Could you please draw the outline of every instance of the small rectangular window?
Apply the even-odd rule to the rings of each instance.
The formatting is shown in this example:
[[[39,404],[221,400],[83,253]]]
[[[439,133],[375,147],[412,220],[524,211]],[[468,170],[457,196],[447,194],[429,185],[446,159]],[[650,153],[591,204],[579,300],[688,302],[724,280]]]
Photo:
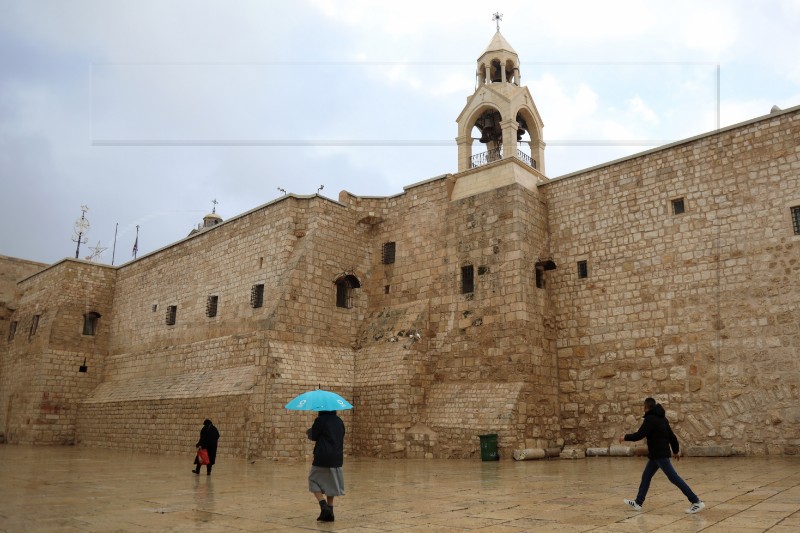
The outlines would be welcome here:
[[[214,317],[217,315],[218,301],[218,295],[209,295],[207,299],[206,308],[206,317]]]
[[[387,242],[383,244],[382,251],[382,264],[391,264],[395,263],[396,242]]]
[[[795,206],[791,208],[791,210],[793,227],[795,235],[800,235],[800,206]]]
[[[252,286],[251,291],[251,298],[250,302],[252,308],[259,308],[263,306],[264,296],[264,284],[257,284]]]
[[[544,270],[540,268],[536,268],[535,271],[535,283],[537,288],[544,288],[545,285],[544,280]]]
[[[18,322],[13,320],[10,324],[8,336],[8,342],[10,342],[14,339],[16,332]]]
[[[98,322],[100,315],[95,312],[91,312],[84,315],[83,335],[93,336],[96,334]]]
[[[588,264],[586,260],[582,260],[577,262],[577,269],[578,277],[581,278],[588,278]]]
[[[167,308],[165,321],[166,325],[176,325],[177,305],[171,305],[167,307]]]
[[[153,304],[151,308],[152,312],[156,312],[158,309],[158,304]]]
[[[685,211],[684,198],[678,198],[671,201],[673,213],[675,215],[683,214]]]
[[[37,314],[32,317],[31,325],[29,333],[29,339],[36,334],[36,330],[37,331],[40,318],[40,314]]]
[[[474,272],[473,265],[467,265],[461,267],[461,293],[465,294],[474,292]]]

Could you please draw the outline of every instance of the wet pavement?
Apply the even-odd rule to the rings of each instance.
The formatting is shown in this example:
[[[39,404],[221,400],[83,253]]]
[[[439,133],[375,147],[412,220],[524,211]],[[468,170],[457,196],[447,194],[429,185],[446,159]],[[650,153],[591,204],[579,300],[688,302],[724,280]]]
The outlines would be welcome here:
[[[375,531],[431,532],[480,531],[513,532],[794,532],[800,531],[800,458],[782,457],[683,458],[675,467],[708,507],[694,516],[683,513],[689,504],[659,471],[656,475],[642,513],[627,508],[621,500],[634,497],[645,459],[628,457],[487,462],[476,460],[386,460],[346,458],[344,471],[347,495],[335,499],[335,523],[315,522],[320,509],[307,489],[306,477],[310,462],[247,461],[221,457],[211,476],[191,474],[191,449],[185,458],[77,447],[0,445],[0,532],[203,532],[310,531],[362,532]]]

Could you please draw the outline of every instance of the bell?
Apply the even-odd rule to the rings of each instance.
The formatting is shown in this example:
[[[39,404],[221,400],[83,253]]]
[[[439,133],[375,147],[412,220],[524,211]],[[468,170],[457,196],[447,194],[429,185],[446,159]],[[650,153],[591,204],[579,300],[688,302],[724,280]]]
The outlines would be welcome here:
[[[521,141],[522,138],[526,131],[523,129],[518,129],[517,132],[517,141]]]
[[[484,143],[484,144],[489,142],[491,140],[490,139],[487,133],[487,129],[483,129],[481,133],[481,138],[480,136],[479,142]]]

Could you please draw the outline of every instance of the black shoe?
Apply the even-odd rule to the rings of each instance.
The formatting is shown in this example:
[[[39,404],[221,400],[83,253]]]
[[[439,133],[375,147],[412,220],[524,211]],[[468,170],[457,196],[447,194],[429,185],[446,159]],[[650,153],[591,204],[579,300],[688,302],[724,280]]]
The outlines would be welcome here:
[[[199,470],[192,470],[192,473],[196,475],[199,475]]]
[[[333,512],[333,508],[327,504],[326,500],[320,500],[319,503],[321,509],[321,513],[317,519],[317,521],[329,522],[334,521]]]

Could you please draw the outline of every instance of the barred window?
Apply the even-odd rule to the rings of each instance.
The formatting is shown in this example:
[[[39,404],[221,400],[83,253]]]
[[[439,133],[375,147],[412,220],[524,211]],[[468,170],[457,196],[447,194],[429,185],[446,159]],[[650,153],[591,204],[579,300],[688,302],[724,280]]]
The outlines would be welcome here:
[[[461,293],[465,294],[474,292],[474,270],[473,265],[467,265],[461,267]]]
[[[673,213],[675,215],[683,214],[685,211],[685,207],[684,198],[678,198],[671,201]]]
[[[177,305],[171,305],[167,307],[165,322],[166,322],[166,325],[176,325]]]
[[[218,295],[209,295],[207,299],[206,308],[206,317],[214,317],[217,315],[218,301]]]
[[[396,242],[387,242],[383,244],[382,251],[382,264],[391,264],[395,263]]]
[[[15,336],[18,323],[17,321],[12,321],[10,324],[8,336],[8,342],[11,342],[14,338]]]
[[[581,278],[588,278],[588,264],[586,260],[582,260],[584,261],[578,261],[577,263],[577,267],[578,277]]]
[[[96,312],[90,312],[85,314],[84,313],[83,335],[87,335],[92,336],[96,335],[98,324],[99,318],[102,316]]]
[[[264,300],[264,284],[257,284],[252,286],[251,291],[251,297],[250,301],[251,307],[255,308],[259,308],[263,306]]]
[[[354,275],[344,275],[335,280],[336,288],[336,306],[342,308],[349,309],[353,307],[355,294],[354,293],[354,289],[360,288],[360,282]]]
[[[795,235],[800,235],[800,206],[795,206],[791,208],[791,210],[793,227]]]

